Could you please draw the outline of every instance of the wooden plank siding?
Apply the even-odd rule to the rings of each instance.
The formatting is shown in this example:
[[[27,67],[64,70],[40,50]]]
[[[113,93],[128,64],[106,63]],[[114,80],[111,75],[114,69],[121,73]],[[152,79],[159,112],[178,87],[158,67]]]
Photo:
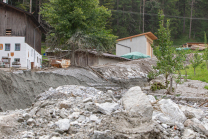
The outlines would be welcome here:
[[[25,42],[29,45],[34,48],[34,30],[38,25],[34,23],[31,19],[28,14],[19,11],[14,8],[5,6],[0,4],[0,36],[6,36],[6,29],[12,29],[12,33],[11,36],[18,36],[25,37]],[[36,31],[36,36],[35,40],[36,44],[35,49],[37,52],[41,54],[41,37],[42,33],[38,27],[35,31]]]
[[[98,57],[92,54],[88,53],[88,54],[84,52],[76,52],[75,54],[75,58],[77,66],[85,67],[90,66],[98,65],[99,61],[98,62]]]

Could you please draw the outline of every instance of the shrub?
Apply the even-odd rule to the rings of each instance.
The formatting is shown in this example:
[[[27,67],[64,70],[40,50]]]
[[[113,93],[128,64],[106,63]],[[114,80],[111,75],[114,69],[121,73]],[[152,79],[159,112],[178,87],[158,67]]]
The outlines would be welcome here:
[[[166,88],[163,84],[159,82],[154,82],[156,83],[153,83],[150,89],[153,91],[160,90],[161,89],[165,89]]]

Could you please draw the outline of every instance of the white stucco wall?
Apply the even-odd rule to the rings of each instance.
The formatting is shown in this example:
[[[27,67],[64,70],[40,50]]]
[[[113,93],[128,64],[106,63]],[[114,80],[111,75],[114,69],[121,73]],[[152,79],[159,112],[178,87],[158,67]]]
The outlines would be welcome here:
[[[15,58],[20,58],[21,68],[24,68],[31,69],[31,62],[34,62],[34,49],[31,47],[26,43],[25,42],[25,37],[21,37],[5,36],[7,37],[3,36],[5,37],[0,37],[0,44],[3,44],[3,50],[0,50],[0,60],[2,59],[2,55],[3,56],[11,58],[10,67],[12,67],[12,61],[13,63]],[[35,52],[35,67],[40,67],[41,65],[40,59],[38,63],[37,62],[37,57],[42,60],[42,55],[40,55],[36,50]],[[20,51],[15,51],[15,45],[16,43],[20,44]],[[6,43],[10,44],[10,51],[5,51],[5,44],[8,44]],[[11,52],[14,52],[14,56],[11,56]],[[33,53],[31,56],[31,51],[33,51]],[[29,55],[28,57],[28,53],[29,51]]]
[[[147,41],[145,36],[144,35],[142,36],[132,38],[132,42],[131,39],[128,39],[116,42],[119,43],[117,44],[116,45],[116,55],[121,56],[130,52],[130,49],[126,47],[119,45],[118,44],[120,44],[131,47],[131,52],[136,52],[134,51],[140,52],[144,54],[147,54],[146,45],[147,47]]]

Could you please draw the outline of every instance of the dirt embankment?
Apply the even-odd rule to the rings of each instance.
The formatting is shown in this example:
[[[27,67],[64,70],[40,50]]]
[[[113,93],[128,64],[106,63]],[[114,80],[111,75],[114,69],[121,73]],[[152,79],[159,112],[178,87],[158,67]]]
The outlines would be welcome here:
[[[152,69],[152,65],[155,63],[155,59],[141,59],[143,60],[138,60],[127,62],[123,62],[115,64],[103,65],[104,66],[93,67],[94,71],[91,69],[86,69],[82,68],[72,67],[65,69],[52,69],[44,71],[33,72],[29,71],[21,71],[17,73],[12,73],[1,71],[0,72],[0,111],[3,110],[4,111],[14,109],[23,109],[30,106],[34,101],[37,95],[47,90],[51,87],[55,88],[59,86],[66,85],[80,85],[89,87],[93,87],[97,89],[104,90],[109,90],[109,89],[118,91],[122,89],[127,89],[133,86],[137,86],[138,85],[142,87],[145,86],[148,82],[146,77],[148,72]]]
[[[0,105],[2,110],[14,109],[16,108],[20,109],[21,108],[25,108],[31,105],[37,95],[51,87],[57,87],[61,85],[71,84],[80,85],[86,85],[86,84],[79,80],[73,77],[69,76],[58,75],[58,74],[43,73],[25,72],[21,74],[5,73],[7,72],[0,71]]]
[[[14,109],[23,109],[28,107],[31,106],[35,99],[37,95],[47,90],[51,87],[55,88],[62,85],[74,85],[93,86],[99,88],[104,88],[108,86],[115,87],[116,87],[116,84],[111,84],[107,82],[102,80],[102,79],[92,72],[88,70],[80,68],[71,68],[66,70],[62,69],[59,69],[52,71],[37,72],[25,71],[21,73],[10,73],[2,71],[0,71],[0,103],[1,111],[3,110],[4,111]]]

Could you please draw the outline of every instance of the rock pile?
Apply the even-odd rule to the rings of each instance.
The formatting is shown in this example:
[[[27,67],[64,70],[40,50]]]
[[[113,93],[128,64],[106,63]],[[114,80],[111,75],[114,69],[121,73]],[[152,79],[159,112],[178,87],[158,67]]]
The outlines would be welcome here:
[[[47,139],[126,139],[130,138],[143,139],[177,139],[184,138],[182,139],[201,138],[206,139],[208,136],[208,116],[203,110],[175,104],[172,100],[168,99],[155,100],[153,96],[148,96],[142,92],[140,87],[134,87],[130,89],[120,97],[114,97],[119,95],[110,90],[103,92],[91,87],[86,87],[74,85],[67,85],[65,86],[61,86],[55,89],[51,88],[47,91],[41,94],[36,98],[36,102],[28,109],[3,112],[0,113],[0,138]]]

